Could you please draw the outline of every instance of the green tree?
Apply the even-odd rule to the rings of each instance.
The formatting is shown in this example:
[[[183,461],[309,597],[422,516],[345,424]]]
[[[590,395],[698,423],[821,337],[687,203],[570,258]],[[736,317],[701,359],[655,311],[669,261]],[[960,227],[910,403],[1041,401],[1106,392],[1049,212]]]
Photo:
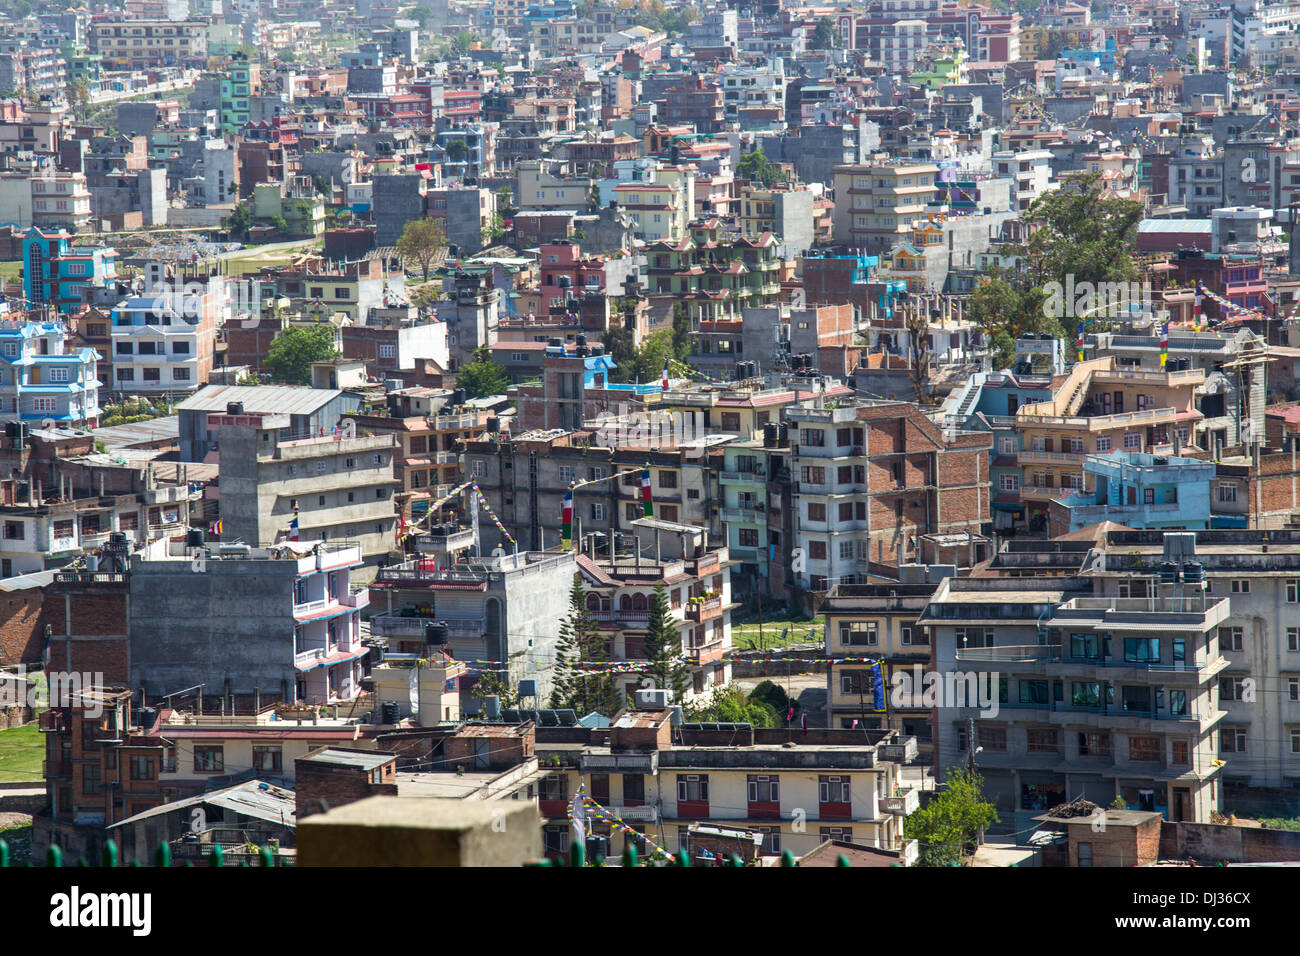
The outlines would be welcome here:
[[[502,237],[505,233],[504,219],[500,213],[498,212],[492,214],[490,221],[481,229],[481,241],[484,246],[490,246]]]
[[[750,698],[756,701],[764,703],[771,707],[777,714],[783,716],[787,714],[791,701],[785,690],[771,680],[765,680],[759,683],[750,694]]]
[[[520,701],[520,696],[517,691],[512,689],[509,683],[508,672],[504,670],[485,670],[481,671],[478,679],[470,690],[470,696],[481,703],[489,696],[499,697],[500,705],[504,708],[516,707]]]
[[[934,800],[905,818],[905,838],[918,840],[919,846],[919,864],[923,866],[941,866],[960,861],[981,830],[998,821],[998,816],[992,803],[985,799],[982,776],[965,768],[953,767],[948,770],[945,788]]]
[[[281,236],[286,236],[289,232],[289,228],[287,220],[281,215],[277,215],[270,220],[273,227]]]
[[[268,348],[263,364],[275,382],[286,384],[306,386],[311,382],[311,363],[331,360],[339,356],[335,343],[335,331],[332,325],[294,326],[281,333]]]
[[[612,324],[601,335],[601,340],[606,352],[613,360],[615,367],[610,374],[611,381],[622,383],[629,381],[636,352],[633,332],[621,323]]]
[[[716,688],[706,702],[701,704],[689,702],[684,705],[684,715],[688,721],[699,722],[748,723],[756,727],[777,727],[782,725],[782,716],[767,702],[746,694],[743,688],[735,684],[729,684],[724,687]]]
[[[681,638],[671,614],[666,590],[663,584],[658,584],[651,599],[644,643],[646,660],[650,663],[644,675],[653,681],[655,687],[671,690],[674,704],[684,702],[689,673],[687,666],[682,662],[683,650]]]
[[[665,328],[652,333],[644,339],[633,355],[628,373],[637,382],[655,382],[661,379],[664,367],[668,360],[675,357],[674,340],[673,332]]]
[[[73,109],[74,117],[82,117],[90,101],[90,93],[88,85],[84,79],[78,78],[71,81],[67,87],[67,97]]]
[[[776,184],[788,181],[788,176],[778,167],[770,163],[760,147],[744,155],[737,164],[736,171],[737,178],[745,179],[760,183],[767,188]]]
[[[461,31],[454,36],[452,44],[457,53],[463,56],[468,53],[474,43],[479,41],[479,37],[468,31]]]
[[[587,608],[587,594],[579,575],[575,575],[570,594],[569,612],[560,624],[553,690],[550,702],[552,708],[572,708],[582,717],[594,711],[609,717],[618,709],[619,691],[613,674],[580,674],[578,662],[601,662],[610,660],[607,643],[601,633],[598,623]]]
[[[1070,337],[1080,321],[1090,325],[1102,316],[1079,316],[1076,303],[1065,303],[1060,295],[1051,296],[1045,286],[1055,283],[1057,289],[1065,289],[1073,278],[1074,285],[1133,282],[1139,274],[1131,253],[1144,209],[1139,202],[1108,196],[1098,173],[1070,178],[1061,188],[1038,198],[1024,215],[1029,237],[1023,242],[1007,244],[1002,255],[1013,264],[1005,268],[995,266],[989,270],[989,278],[973,291],[968,300],[968,317],[989,333],[1002,360],[1014,349],[1014,339],[1034,334]]]
[[[682,361],[688,361],[692,348],[691,336],[692,332],[689,314],[686,303],[678,301],[674,303],[673,312],[673,325],[672,336],[674,357]]]
[[[459,369],[456,374],[456,386],[465,390],[467,397],[476,398],[505,394],[511,383],[508,372],[501,366],[494,362],[488,349],[481,345],[475,352],[472,361]]]
[[[252,213],[245,202],[237,204],[224,222],[224,226],[231,236],[237,236],[246,240],[253,223]]]
[[[833,23],[829,17],[824,17],[819,20],[808,45],[810,50],[829,50],[835,46],[836,36]]]
[[[423,281],[428,281],[430,273],[439,256],[445,254],[447,238],[442,226],[435,218],[413,219],[405,225],[396,245],[396,250],[403,260],[415,263],[421,269]]]
[[[444,148],[448,161],[452,163],[462,163],[468,158],[470,151],[468,146],[464,139],[457,138],[449,141]]]

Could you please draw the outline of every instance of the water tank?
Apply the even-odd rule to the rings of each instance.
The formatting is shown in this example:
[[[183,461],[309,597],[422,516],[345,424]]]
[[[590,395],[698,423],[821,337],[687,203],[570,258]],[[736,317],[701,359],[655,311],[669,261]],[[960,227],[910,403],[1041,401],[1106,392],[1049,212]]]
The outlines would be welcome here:
[[[495,434],[500,432],[500,421],[498,417],[493,416],[488,418],[486,422],[487,432]]]
[[[152,727],[157,718],[157,709],[149,707],[142,707],[136,713],[137,725],[143,728],[148,728]]]
[[[764,424],[763,429],[763,440],[765,448],[773,448],[778,446],[781,426],[777,423],[769,422]]]
[[[227,414],[233,416],[244,414],[244,404],[241,402],[231,402],[227,404]]]
[[[127,537],[125,532],[110,532],[108,540],[108,549],[116,551],[125,551],[127,548]]]
[[[484,698],[483,703],[486,719],[495,720],[500,718],[500,700],[498,696],[494,695],[489,695]]]
[[[86,569],[91,572],[95,572],[99,570],[99,555],[91,553],[93,554],[87,554],[85,558],[86,565]]]
[[[433,645],[446,645],[448,641],[448,632],[446,624],[441,622],[429,622],[425,624],[424,631],[426,644]]]
[[[467,396],[465,389],[461,388],[453,389],[450,403],[454,406],[462,405],[465,401]]]
[[[788,425],[784,422],[779,424],[779,440],[781,444],[785,444],[788,440]]]
[[[580,333],[576,335],[575,340],[576,345],[580,347],[585,347],[587,344],[587,338],[584,333]]]
[[[19,434],[19,427],[20,423],[15,421],[11,421],[5,423],[5,433],[7,437],[17,437]]]
[[[1183,566],[1183,579],[1185,583],[1198,585],[1202,583],[1204,579],[1204,574],[1203,565],[1199,562],[1186,562]]]
[[[590,347],[590,352],[592,356],[601,356],[605,354],[605,349],[603,345],[599,344],[595,344]]]
[[[186,539],[186,548],[201,548],[205,543],[205,533],[202,529],[192,528],[187,530]]]
[[[1166,584],[1173,584],[1178,582],[1179,566],[1175,562],[1167,561],[1161,562],[1158,566],[1158,571],[1160,582]]]
[[[520,697],[537,697],[539,692],[536,679],[522,679],[518,685],[517,692]]]
[[[401,711],[398,702],[394,701],[386,701],[382,704],[381,711],[381,723],[386,724],[396,724],[400,722],[401,716]]]

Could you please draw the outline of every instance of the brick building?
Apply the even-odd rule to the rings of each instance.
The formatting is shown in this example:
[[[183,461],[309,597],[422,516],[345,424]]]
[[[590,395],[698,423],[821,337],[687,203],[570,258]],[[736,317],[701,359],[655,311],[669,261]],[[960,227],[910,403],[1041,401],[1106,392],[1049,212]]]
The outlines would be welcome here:
[[[397,795],[396,768],[398,757],[390,753],[337,747],[325,747],[298,758],[295,763],[296,818],[300,820],[314,814],[376,795]]]

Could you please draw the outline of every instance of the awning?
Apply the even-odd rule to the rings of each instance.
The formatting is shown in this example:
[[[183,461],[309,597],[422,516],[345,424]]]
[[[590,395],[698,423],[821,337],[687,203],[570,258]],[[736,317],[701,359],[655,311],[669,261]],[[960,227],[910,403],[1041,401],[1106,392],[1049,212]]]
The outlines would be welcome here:
[[[317,659],[306,665],[299,665],[294,668],[300,673],[306,673],[318,668],[333,666],[367,656],[371,652],[368,647],[358,651],[348,652],[340,652]]]

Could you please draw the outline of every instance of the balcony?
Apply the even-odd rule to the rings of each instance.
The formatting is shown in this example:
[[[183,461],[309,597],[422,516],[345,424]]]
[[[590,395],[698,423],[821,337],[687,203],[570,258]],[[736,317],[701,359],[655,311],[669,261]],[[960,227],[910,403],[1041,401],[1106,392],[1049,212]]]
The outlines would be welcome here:
[[[685,611],[685,619],[690,621],[701,622],[720,616],[723,606],[722,597],[718,595],[702,601],[696,601],[689,603]]]
[[[756,471],[727,471],[725,470],[720,473],[720,481],[723,483],[743,483],[748,484],[761,485],[766,481],[766,477],[762,472]]]
[[[369,622],[371,635],[375,637],[388,638],[423,639],[426,625],[434,623],[434,618],[429,618],[385,613],[371,617]]]
[[[1085,456],[1083,452],[1056,452],[1041,450],[1028,449],[1019,451],[1017,455],[1018,464],[1053,464],[1067,466],[1081,466]]]
[[[905,816],[915,812],[919,807],[919,791],[912,788],[905,788],[895,795],[890,797],[880,797],[879,805],[882,812]]]
[[[341,606],[363,609],[369,606],[369,591],[368,587],[350,587],[348,593],[344,594],[339,597],[338,602]]]
[[[724,522],[757,524],[763,521],[765,512],[757,508],[749,508],[740,507],[736,508],[721,508],[721,517]]]
[[[648,775],[658,775],[658,752],[653,751],[645,753],[585,753],[579,756],[579,770],[584,773],[607,773],[611,772]]]

